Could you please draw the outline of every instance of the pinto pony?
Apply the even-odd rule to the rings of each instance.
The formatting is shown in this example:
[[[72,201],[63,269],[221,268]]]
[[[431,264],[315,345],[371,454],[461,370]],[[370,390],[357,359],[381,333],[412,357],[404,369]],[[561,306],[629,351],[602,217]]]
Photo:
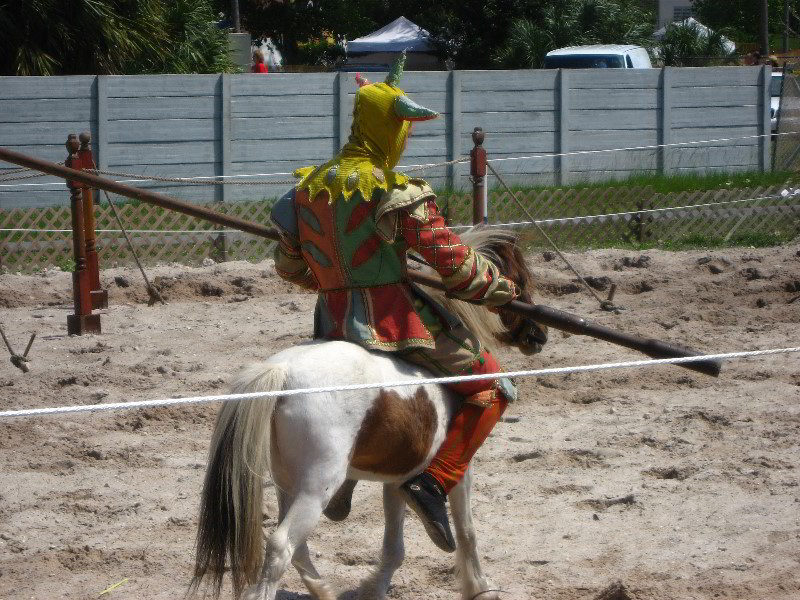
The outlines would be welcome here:
[[[235,597],[250,600],[274,600],[281,575],[292,563],[315,600],[336,600],[336,594],[313,567],[306,541],[324,514],[335,521],[346,518],[356,480],[382,481],[385,527],[381,557],[378,566],[359,588],[359,599],[384,599],[394,572],[405,557],[402,536],[405,504],[398,486],[426,467],[445,438],[449,423],[462,399],[442,385],[423,385],[297,395],[227,402],[223,405],[214,430],[200,508],[195,573],[191,588],[195,592],[206,577],[215,596],[220,595],[224,571],[229,565]],[[344,341],[314,341],[281,351],[265,363],[246,366],[233,381],[233,394],[351,384],[413,380],[431,374],[388,353],[374,352]],[[448,494],[457,543],[456,558],[463,598],[497,599],[480,567],[470,503],[472,477],[471,466],[461,483]],[[539,350],[546,336],[544,328],[515,314],[499,314],[439,295],[436,299],[460,316],[467,326],[488,346],[497,341],[513,344],[528,354]],[[513,236],[507,232],[476,227],[461,238],[493,262],[521,288],[521,300],[531,302],[533,280]],[[267,473],[271,476],[278,494],[278,525],[263,547],[262,518],[262,490]]]

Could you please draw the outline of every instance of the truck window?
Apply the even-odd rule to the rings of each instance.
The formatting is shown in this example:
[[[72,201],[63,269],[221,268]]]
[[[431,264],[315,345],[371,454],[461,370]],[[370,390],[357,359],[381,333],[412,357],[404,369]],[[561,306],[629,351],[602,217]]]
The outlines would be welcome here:
[[[550,68],[554,69],[561,68],[582,69],[597,68],[624,68],[625,64],[622,56],[606,55],[561,55],[559,56],[546,56],[544,64],[545,68]]]
[[[626,60],[627,68],[633,68],[633,65],[632,60],[630,55],[626,55]]]

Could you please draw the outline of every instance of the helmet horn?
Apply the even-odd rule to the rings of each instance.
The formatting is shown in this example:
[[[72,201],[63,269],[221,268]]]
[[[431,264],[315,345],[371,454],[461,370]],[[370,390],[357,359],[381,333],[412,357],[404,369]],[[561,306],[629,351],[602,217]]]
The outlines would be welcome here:
[[[394,104],[394,109],[396,116],[405,121],[421,121],[430,120],[438,117],[440,113],[422,106],[416,103],[405,95],[396,97]]]
[[[393,65],[385,81],[386,84],[392,87],[398,87],[403,72],[406,59],[406,50],[404,49],[399,57]]]

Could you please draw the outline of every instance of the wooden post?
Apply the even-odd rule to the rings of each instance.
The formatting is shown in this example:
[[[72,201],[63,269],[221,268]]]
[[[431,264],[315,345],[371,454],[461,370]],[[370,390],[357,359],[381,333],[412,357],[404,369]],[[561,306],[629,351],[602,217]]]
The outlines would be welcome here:
[[[488,212],[486,192],[486,174],[487,170],[486,161],[486,151],[482,146],[485,136],[482,128],[477,127],[473,130],[472,138],[475,145],[470,153],[470,173],[473,185],[473,225],[483,224],[488,222]]]
[[[91,290],[86,255],[86,244],[83,193],[84,184],[68,180],[67,185],[70,190],[70,197],[73,237],[73,250],[75,265],[72,276],[73,284],[74,314],[67,316],[68,334],[73,335],[82,335],[86,333],[101,333],[100,314],[92,314]],[[68,155],[66,166],[81,171],[81,160],[78,154],[81,145],[76,134],[69,134],[66,144]]]
[[[99,263],[96,245],[96,235],[95,212],[93,200],[93,188],[83,185],[82,190],[85,244],[87,268],[89,280],[91,303],[93,309],[108,308],[108,292],[101,287],[99,275]],[[91,148],[91,134],[87,130],[79,134],[80,148],[78,154],[81,168],[85,170],[95,169],[95,165]]]

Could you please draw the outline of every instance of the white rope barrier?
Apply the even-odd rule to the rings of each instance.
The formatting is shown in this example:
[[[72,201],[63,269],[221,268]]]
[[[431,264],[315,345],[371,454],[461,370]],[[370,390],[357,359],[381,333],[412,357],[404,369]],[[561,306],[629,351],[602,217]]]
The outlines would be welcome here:
[[[787,194],[781,194],[732,200],[681,206],[675,207],[667,207],[647,209],[640,209],[622,212],[580,216],[546,219],[531,221],[522,221],[506,223],[491,224],[483,224],[482,227],[516,227],[534,224],[547,224],[563,222],[576,222],[588,220],[603,220],[616,217],[650,213],[695,209],[724,205],[758,201],[770,199],[783,199],[787,197]],[[473,227],[470,225],[464,225],[460,226],[451,226],[450,229],[467,229]],[[795,196],[799,194],[793,193],[789,196]],[[793,190],[793,192],[800,192],[800,190]]]
[[[708,144],[791,135],[800,135],[800,132],[784,132],[772,134],[761,134],[746,136],[651,145],[594,150],[574,151],[563,153],[539,154],[489,159],[486,162],[496,162],[538,159],[604,153],[676,147]],[[226,179],[230,180],[242,178],[292,176],[293,172],[275,172],[271,173],[223,175],[169,178],[173,182],[209,181],[211,184],[216,183],[224,184]],[[396,167],[397,171],[414,171],[446,166],[470,161],[470,157],[462,157],[457,159],[445,162],[405,165]],[[0,188],[57,186],[64,186],[64,182],[51,182],[49,183],[7,184],[0,183]],[[140,178],[119,180],[115,183],[140,183],[158,181],[150,178],[143,174]],[[275,186],[281,182],[274,182]]]
[[[133,409],[186,404],[201,404],[224,401],[237,401],[277,396],[285,397],[304,394],[330,393],[344,391],[357,391],[370,389],[441,384],[511,377],[530,377],[626,368],[650,367],[659,365],[688,363],[703,360],[721,360],[792,353],[800,352],[800,346],[787,348],[714,354],[679,358],[645,360],[532,370],[503,372],[498,374],[424,378],[405,381],[382,382],[272,391],[243,394],[233,394],[138,401],[123,403],[114,403],[0,411],[0,418],[7,418]]]
[[[487,159],[487,162],[498,162],[560,157],[626,151],[643,150],[698,145],[735,141],[785,135],[800,135],[800,132],[783,132],[785,133],[767,134],[760,134],[748,136],[681,142],[669,143],[609,149],[588,150],[582,151],[575,151],[563,153],[539,154],[523,156]]]
[[[129,233],[152,234],[185,234],[218,235],[222,233],[238,233],[244,235],[256,235],[241,231],[230,229],[189,230],[155,230],[133,229],[125,229]],[[0,232],[16,232],[39,233],[72,233],[73,229],[46,229],[24,228],[0,228]],[[96,229],[95,233],[121,233],[122,229]]]

